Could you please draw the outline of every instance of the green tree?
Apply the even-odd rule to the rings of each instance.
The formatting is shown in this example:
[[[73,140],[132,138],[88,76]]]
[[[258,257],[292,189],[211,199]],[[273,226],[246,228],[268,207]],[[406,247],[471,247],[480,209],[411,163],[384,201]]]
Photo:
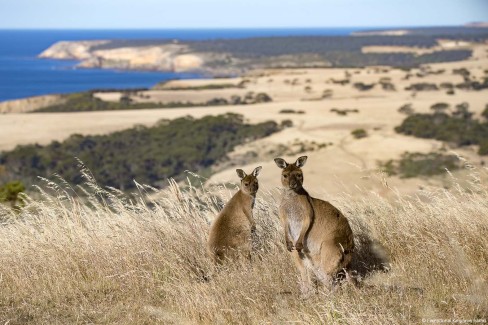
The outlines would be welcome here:
[[[465,120],[471,119],[471,118],[473,114],[472,112],[469,112],[469,103],[465,102],[464,102],[455,106],[455,110],[452,113],[452,115],[460,118],[467,119]]]
[[[449,104],[445,103],[435,103],[437,104],[433,104],[430,108],[432,110],[436,113],[441,113],[448,109],[449,108]]]
[[[487,105],[486,103],[484,111],[480,114],[485,118],[488,119],[488,103]]]

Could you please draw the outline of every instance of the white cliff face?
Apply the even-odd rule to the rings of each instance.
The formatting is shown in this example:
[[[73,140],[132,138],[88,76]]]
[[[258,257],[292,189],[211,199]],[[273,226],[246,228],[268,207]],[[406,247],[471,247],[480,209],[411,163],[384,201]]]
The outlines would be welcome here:
[[[104,44],[109,41],[82,41],[76,42],[66,41],[62,41],[56,43],[44,51],[38,56],[41,58],[64,59],[84,60],[89,59],[92,55],[90,49],[94,46]]]
[[[204,63],[204,60],[200,56],[192,54],[182,54],[184,55],[179,55],[174,58],[173,61],[173,70],[177,72],[185,71],[190,70],[194,70],[198,69],[202,67]]]
[[[197,54],[184,53],[189,51],[187,45],[175,44],[171,44],[141,47],[126,47],[110,49],[90,50],[96,45],[103,44],[108,41],[82,41],[80,42],[60,42],[55,44],[43,52],[38,56],[42,58],[65,59],[75,59],[81,61],[78,67],[91,68],[113,68],[139,70],[179,71],[178,72],[193,70],[197,70],[203,67],[204,63],[204,59]]]

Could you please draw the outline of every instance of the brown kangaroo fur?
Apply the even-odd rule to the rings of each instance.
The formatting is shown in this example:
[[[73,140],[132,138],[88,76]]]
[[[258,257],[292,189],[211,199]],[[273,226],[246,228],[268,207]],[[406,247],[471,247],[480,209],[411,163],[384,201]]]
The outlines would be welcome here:
[[[257,177],[262,167],[258,166],[249,176],[241,169],[236,170],[238,175],[241,179],[240,189],[229,201],[213,222],[211,228],[207,247],[210,255],[215,262],[219,264],[226,259],[235,259],[241,255],[250,259],[251,255],[251,232],[255,230],[255,223],[252,212],[257,191],[259,187]]]
[[[353,233],[347,220],[343,214],[330,203],[310,196],[303,187],[303,174],[301,169],[307,160],[307,156],[302,156],[293,164],[289,164],[281,158],[273,159],[278,167],[282,169],[281,180],[284,190],[279,210],[279,214],[285,231],[286,246],[301,274],[301,287],[303,296],[313,292],[312,274],[329,289],[337,280],[338,274],[345,271],[346,278],[356,284],[355,280],[351,278],[346,269],[351,260],[354,244]]]

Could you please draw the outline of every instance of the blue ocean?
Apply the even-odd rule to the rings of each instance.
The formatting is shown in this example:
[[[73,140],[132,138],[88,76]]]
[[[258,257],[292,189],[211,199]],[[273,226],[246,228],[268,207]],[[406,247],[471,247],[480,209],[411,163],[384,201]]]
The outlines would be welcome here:
[[[271,36],[341,35],[347,35],[361,28],[318,28],[314,29],[184,29],[162,30],[0,30],[0,101],[54,93],[65,93],[104,88],[135,88],[150,87],[161,81],[172,79],[197,78],[202,76],[189,73],[140,72],[99,69],[76,69],[77,61],[38,59],[36,56],[53,44],[59,41],[93,40],[102,39],[169,39],[192,40],[241,38]]]

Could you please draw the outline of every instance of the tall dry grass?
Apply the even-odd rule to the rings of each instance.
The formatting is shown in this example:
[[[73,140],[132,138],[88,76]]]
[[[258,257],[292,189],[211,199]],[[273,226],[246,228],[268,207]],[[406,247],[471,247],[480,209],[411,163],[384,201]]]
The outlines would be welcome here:
[[[277,214],[277,202],[273,193],[259,193],[255,211],[258,226],[253,261],[231,264],[217,271],[206,256],[205,244],[210,222],[222,205],[218,197],[229,198],[232,191],[223,187],[215,191],[174,184],[161,192],[142,185],[131,199],[115,190],[100,188],[85,170],[86,184],[82,187],[72,188],[61,180],[54,182],[46,181],[37,199],[28,199],[25,207],[19,214],[3,207],[0,213],[0,324],[226,324],[231,323],[254,324],[277,324],[294,323],[317,324],[412,324],[427,320],[443,319],[478,320],[488,317],[488,190],[474,175],[469,188],[455,187],[451,190],[433,189],[416,198],[399,197],[393,203],[366,192],[362,198],[344,196],[331,199],[349,219],[356,235],[357,248],[354,265],[365,285],[358,290],[345,285],[333,293],[322,291],[306,300],[300,298],[297,272],[287,255]]]

